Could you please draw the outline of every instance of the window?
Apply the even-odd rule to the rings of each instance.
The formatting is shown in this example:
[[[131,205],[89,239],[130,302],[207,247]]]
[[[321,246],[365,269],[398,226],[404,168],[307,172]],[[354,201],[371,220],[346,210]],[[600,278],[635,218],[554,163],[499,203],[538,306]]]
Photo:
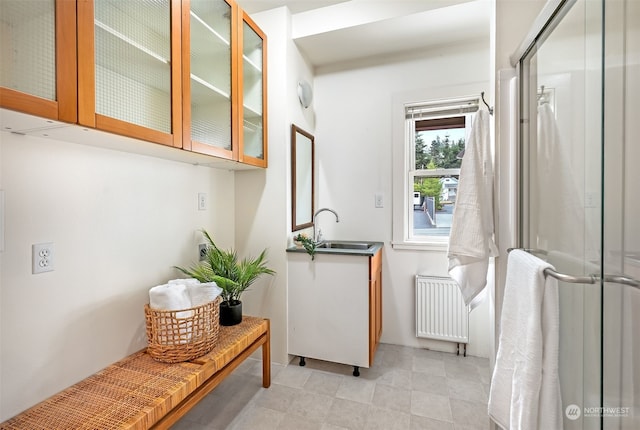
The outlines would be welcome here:
[[[394,246],[399,243],[420,246],[427,245],[435,245],[439,249],[447,246],[456,198],[460,168],[467,138],[469,134],[475,113],[478,109],[478,97],[440,101],[404,104],[404,143],[403,198],[393,204],[402,203],[402,211],[396,210],[394,214],[402,214],[402,236],[400,241],[396,240],[399,221],[394,218]],[[398,175],[394,174],[397,181]]]

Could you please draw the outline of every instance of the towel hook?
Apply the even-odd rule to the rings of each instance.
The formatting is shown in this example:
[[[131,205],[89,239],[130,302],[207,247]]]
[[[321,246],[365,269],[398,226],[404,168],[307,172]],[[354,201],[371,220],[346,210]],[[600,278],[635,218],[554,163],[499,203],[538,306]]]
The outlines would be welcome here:
[[[483,102],[486,106],[488,109],[490,115],[493,115],[493,108],[489,106],[489,105],[486,101],[484,97],[484,92],[485,91],[481,92],[481,97]]]

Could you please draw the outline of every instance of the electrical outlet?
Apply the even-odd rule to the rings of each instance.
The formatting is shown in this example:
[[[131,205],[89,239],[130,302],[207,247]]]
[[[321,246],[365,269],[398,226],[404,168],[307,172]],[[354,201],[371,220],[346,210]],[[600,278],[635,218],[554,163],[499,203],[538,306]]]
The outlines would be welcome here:
[[[54,243],[42,243],[40,244],[32,244],[32,273],[35,274],[52,271],[54,270]]]
[[[205,244],[200,244],[198,245],[199,253],[199,261],[203,261],[205,259],[207,251],[207,245]]]
[[[198,210],[202,211],[207,209],[207,197],[206,193],[198,193]]]

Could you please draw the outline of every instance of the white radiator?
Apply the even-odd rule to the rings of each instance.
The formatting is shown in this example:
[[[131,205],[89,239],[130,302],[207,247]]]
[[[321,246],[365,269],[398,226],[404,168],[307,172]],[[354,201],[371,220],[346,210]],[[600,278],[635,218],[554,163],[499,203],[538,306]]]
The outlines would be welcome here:
[[[469,312],[457,285],[451,278],[416,275],[416,336],[420,338],[427,338],[467,344],[469,341],[469,322],[468,318]]]

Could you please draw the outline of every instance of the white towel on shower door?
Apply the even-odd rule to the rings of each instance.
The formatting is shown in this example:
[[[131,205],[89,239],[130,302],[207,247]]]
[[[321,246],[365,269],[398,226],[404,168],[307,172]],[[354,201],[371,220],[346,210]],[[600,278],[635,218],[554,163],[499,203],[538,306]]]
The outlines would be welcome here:
[[[489,113],[484,110],[478,110],[466,147],[461,167],[455,206],[450,234],[448,253],[449,264],[448,269],[450,276],[457,282],[465,302],[472,310],[479,302],[473,298],[479,298],[486,285],[489,258],[499,255],[493,239],[494,230],[493,213],[493,164],[491,155]]]
[[[553,266],[522,250],[513,250],[508,257],[506,281],[500,324],[501,329],[497,354],[491,384],[488,407],[490,417],[505,430],[563,430],[562,405],[558,370],[559,324],[558,284],[556,278],[544,275],[544,270]]]
[[[585,206],[584,197],[587,190],[583,170],[578,164],[584,163],[583,158],[572,155],[571,140],[562,137],[554,112],[548,103],[543,103],[538,107],[537,120],[537,137],[535,170],[533,172],[530,201],[537,203],[534,209],[536,216],[532,218],[533,228],[537,228],[536,235],[537,239],[536,248],[563,252],[569,255],[582,255],[586,251],[596,252],[598,241],[599,224],[593,222],[599,217],[584,215],[589,212]]]

